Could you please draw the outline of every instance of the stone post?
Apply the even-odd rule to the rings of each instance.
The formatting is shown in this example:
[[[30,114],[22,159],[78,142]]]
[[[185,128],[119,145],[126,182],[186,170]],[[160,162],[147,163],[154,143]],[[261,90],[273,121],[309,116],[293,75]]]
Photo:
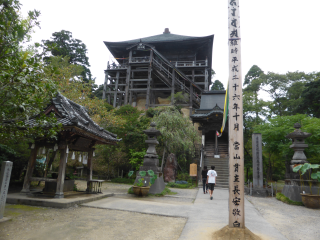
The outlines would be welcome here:
[[[2,162],[0,177],[0,219],[2,219],[4,215],[5,206],[6,202],[7,195],[9,187],[10,179],[12,168],[13,163],[9,161],[6,161]]]
[[[252,151],[253,171],[253,187],[256,188],[263,188],[263,173],[262,154],[262,138],[260,133],[253,133],[252,136]]]

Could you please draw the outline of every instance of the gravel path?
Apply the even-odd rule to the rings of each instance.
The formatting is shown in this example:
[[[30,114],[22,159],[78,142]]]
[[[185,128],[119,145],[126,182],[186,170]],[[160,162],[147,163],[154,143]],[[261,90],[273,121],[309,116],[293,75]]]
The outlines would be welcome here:
[[[281,232],[284,236],[290,240],[316,240],[320,239],[320,209],[309,209],[303,206],[297,206],[286,204],[280,201],[275,198],[261,198],[246,196],[246,197],[255,207],[266,220],[273,226]]]

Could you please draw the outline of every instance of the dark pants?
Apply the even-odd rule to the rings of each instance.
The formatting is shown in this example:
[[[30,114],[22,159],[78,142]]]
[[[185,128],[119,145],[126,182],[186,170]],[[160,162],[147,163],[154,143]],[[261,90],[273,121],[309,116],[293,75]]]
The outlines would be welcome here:
[[[202,181],[203,179],[203,190],[205,193],[208,189],[208,185],[206,183],[207,178],[203,178]]]
[[[209,190],[213,191],[214,189],[215,183],[208,183],[209,187]]]

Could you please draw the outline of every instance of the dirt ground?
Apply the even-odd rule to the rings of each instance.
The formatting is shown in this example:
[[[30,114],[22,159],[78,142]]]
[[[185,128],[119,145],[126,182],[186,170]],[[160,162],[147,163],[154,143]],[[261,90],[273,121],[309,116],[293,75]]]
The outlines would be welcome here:
[[[186,223],[187,219],[152,215],[114,210],[92,208],[77,206],[71,208],[63,209],[36,207],[21,205],[13,205],[7,204],[4,215],[13,219],[6,222],[0,223],[0,240],[41,240],[46,239],[50,240],[65,239],[80,239],[93,240],[95,239],[126,240],[149,239],[147,240],[166,239],[171,240],[178,239]],[[119,194],[126,194],[128,189],[132,186],[124,184],[118,184],[107,182],[103,184],[103,192],[113,192]],[[79,190],[85,190],[86,186],[86,181],[75,181]],[[42,184],[39,186],[34,186],[34,188],[43,188]],[[10,192],[16,192],[13,188]]]
[[[91,239],[105,239],[124,240],[150,239],[154,240],[159,239],[178,239],[186,222],[186,219],[151,215],[130,212],[82,207],[76,207],[65,209],[42,208],[18,205],[6,205],[5,216],[10,216],[12,220],[0,224],[0,239],[5,240],[9,239],[16,240],[41,240],[46,239],[50,240],[65,239]]]

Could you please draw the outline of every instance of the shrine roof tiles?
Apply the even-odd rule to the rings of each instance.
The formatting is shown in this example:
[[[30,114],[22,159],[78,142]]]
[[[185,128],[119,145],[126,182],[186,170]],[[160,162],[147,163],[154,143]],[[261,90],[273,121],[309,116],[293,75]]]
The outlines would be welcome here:
[[[107,140],[113,142],[118,142],[122,139],[116,139],[117,135],[110,132],[101,127],[92,120],[88,113],[86,108],[64,97],[60,92],[56,97],[51,100],[51,104],[46,108],[48,109],[53,105],[58,112],[55,116],[60,115],[57,119],[58,123],[60,123],[64,126],[74,126],[84,130],[99,137]],[[31,125],[35,124],[35,119],[31,119],[26,122],[26,124]]]

